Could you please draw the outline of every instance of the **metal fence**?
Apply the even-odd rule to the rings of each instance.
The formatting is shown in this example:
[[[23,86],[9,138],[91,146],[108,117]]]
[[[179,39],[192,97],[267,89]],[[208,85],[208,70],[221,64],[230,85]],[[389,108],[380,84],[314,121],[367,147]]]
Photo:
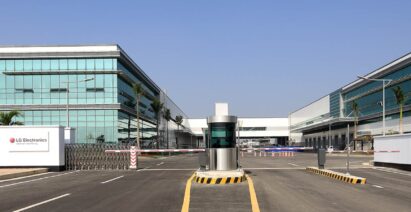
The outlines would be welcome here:
[[[131,145],[127,144],[65,144],[65,158],[66,170],[98,170],[129,169],[130,161],[130,154],[126,152],[120,153],[106,153],[105,150],[129,150]]]

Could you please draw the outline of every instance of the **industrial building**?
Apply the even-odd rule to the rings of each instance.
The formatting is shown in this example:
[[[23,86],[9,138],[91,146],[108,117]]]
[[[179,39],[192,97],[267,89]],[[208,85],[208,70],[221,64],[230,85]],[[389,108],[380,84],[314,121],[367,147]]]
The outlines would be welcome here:
[[[373,136],[406,133],[411,133],[411,52],[379,68],[364,76],[352,76],[357,78],[352,82],[289,114],[290,136],[290,142],[296,145],[300,145],[317,148],[322,147],[326,148],[330,147],[341,150],[345,149],[348,143],[356,150],[366,150],[373,149]],[[399,89],[404,98],[402,104],[396,96],[394,89]],[[402,115],[403,117],[402,124],[400,124],[400,108],[402,108]]]
[[[73,46],[0,46],[0,111],[18,110],[23,114],[15,119],[27,125],[57,125],[75,128],[75,143],[133,143],[138,135],[144,147],[152,147],[158,139],[161,148],[170,147],[176,147],[179,142],[181,147],[191,145],[192,137],[185,113],[163,92],[127,54],[119,45],[77,45]],[[142,84],[144,94],[139,102],[140,120],[136,120],[136,96],[132,89],[133,84]],[[160,100],[163,104],[163,109],[157,114],[150,105],[154,99]],[[184,121],[181,126],[176,124],[176,116],[182,116]],[[170,119],[164,119],[164,109],[170,109]],[[137,124],[140,124],[140,132],[137,136]],[[157,137],[157,123],[161,134]]]

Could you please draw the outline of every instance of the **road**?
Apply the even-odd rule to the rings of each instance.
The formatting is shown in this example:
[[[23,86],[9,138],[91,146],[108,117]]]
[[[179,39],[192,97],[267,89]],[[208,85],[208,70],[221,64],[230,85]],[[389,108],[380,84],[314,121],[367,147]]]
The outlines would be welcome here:
[[[181,211],[186,187],[186,183],[197,167],[198,157],[194,154],[162,158],[140,160],[140,169],[136,171],[101,171],[97,170],[89,171],[71,171],[43,174],[14,180],[0,181],[0,211],[14,211],[24,209],[28,211]],[[249,154],[239,158],[242,166],[253,180],[260,211],[411,211],[411,173],[387,168],[376,169],[366,164],[373,158],[367,157],[352,157],[351,174],[367,178],[367,185],[353,185],[315,174],[309,173],[304,170],[306,166],[312,166],[316,164],[316,155],[307,153],[300,153],[295,157],[255,157]],[[251,211],[251,207],[248,181],[239,184],[229,185],[203,185],[192,183],[189,201],[189,211]],[[345,157],[335,156],[327,158],[326,168],[345,172]]]

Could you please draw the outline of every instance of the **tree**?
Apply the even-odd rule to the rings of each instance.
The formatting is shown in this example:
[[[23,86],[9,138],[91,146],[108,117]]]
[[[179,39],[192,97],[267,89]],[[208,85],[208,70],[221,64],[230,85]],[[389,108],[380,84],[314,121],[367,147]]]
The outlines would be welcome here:
[[[21,115],[23,114],[19,111],[15,110],[8,112],[0,112],[0,125],[23,125],[23,122],[17,121],[12,121],[17,117],[23,116]]]
[[[356,148],[356,144],[355,140],[357,137],[357,129],[359,113],[359,107],[356,101],[354,101],[356,100],[352,101],[352,106],[351,104],[353,115],[354,113],[354,151]]]
[[[139,113],[140,115],[139,106],[141,98],[145,93],[144,89],[140,83],[136,84],[133,84],[133,91],[136,97],[136,116],[137,124],[136,131],[137,135],[136,136],[136,140],[137,148],[140,149],[140,142],[139,138],[140,126],[140,118]]]
[[[154,98],[151,104],[150,105],[155,115],[156,120],[157,124],[156,123],[157,137],[157,148],[159,148],[159,130],[160,116],[160,112],[161,112],[163,107],[163,103],[157,98]]]
[[[127,124],[128,128],[126,129],[128,129],[127,134],[127,143],[131,142],[130,141],[131,127],[131,116],[129,113],[128,118],[128,126]],[[127,102],[126,100],[123,104],[126,106],[131,107],[129,108],[134,108],[136,105],[133,101],[129,100]]]
[[[399,133],[402,134],[403,134],[403,108],[405,101],[405,96],[403,91],[400,86],[396,86],[398,87],[393,88],[393,90],[396,100],[397,105],[398,105],[400,110],[399,125]]]
[[[179,115],[178,114],[175,118],[175,123],[177,124],[178,130],[177,130],[179,133],[179,129],[183,122],[183,116]],[[178,138],[176,135],[176,145],[177,149],[179,148],[178,143]]]
[[[165,108],[164,111],[164,118],[167,122],[166,131],[167,129],[167,149],[169,149],[169,135],[168,126],[169,122],[171,119],[171,113],[169,109],[167,108]]]

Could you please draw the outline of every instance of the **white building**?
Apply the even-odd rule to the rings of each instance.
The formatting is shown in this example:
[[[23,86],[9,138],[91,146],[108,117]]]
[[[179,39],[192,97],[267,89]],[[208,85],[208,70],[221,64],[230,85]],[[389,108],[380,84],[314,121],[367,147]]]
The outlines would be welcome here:
[[[287,145],[288,141],[289,132],[288,127],[288,118],[239,118],[237,125],[239,127],[239,131],[237,131],[237,136],[239,139],[241,145],[265,146],[272,145]],[[188,119],[189,124],[191,131],[196,135],[200,148],[205,146],[203,137],[206,129],[208,128],[207,124],[207,120],[205,119]]]

